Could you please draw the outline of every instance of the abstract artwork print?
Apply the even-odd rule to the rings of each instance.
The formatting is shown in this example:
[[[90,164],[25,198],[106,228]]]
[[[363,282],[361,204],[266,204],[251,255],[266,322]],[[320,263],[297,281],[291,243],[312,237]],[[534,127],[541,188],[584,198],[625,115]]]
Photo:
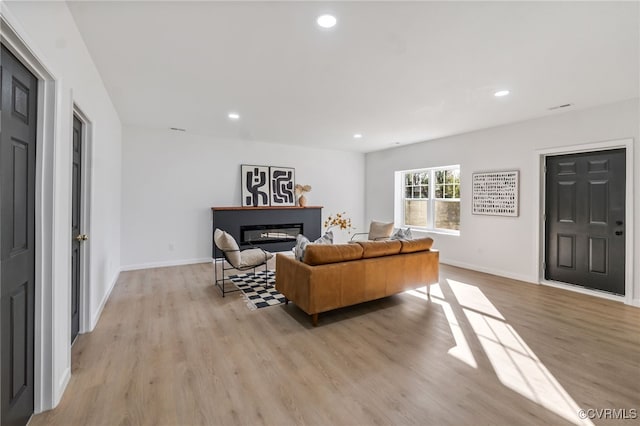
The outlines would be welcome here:
[[[249,206],[269,206],[269,167],[267,166],[241,165],[241,172],[242,178],[241,182],[242,186],[242,207]]]
[[[295,168],[275,167],[270,167],[270,174],[271,206],[295,206],[296,200],[294,191],[295,181]]]

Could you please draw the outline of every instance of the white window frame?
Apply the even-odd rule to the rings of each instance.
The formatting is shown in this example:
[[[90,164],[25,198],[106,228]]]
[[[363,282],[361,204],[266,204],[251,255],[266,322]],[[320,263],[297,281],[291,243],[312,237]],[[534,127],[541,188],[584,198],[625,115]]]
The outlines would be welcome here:
[[[460,165],[449,165],[434,167],[396,171],[396,184],[395,188],[396,194],[395,222],[397,227],[407,227],[420,231],[437,233],[455,235],[460,235],[460,230],[455,230],[435,227],[435,201],[454,202],[462,203],[460,198],[435,198],[435,191],[436,186],[435,175],[436,171],[451,170],[457,170],[460,174]],[[405,198],[405,175],[408,173],[425,173],[429,173],[428,198]],[[427,202],[427,222],[426,226],[408,225],[404,223],[405,217],[405,200],[414,200],[418,201],[423,200]],[[462,181],[458,185],[462,187]]]

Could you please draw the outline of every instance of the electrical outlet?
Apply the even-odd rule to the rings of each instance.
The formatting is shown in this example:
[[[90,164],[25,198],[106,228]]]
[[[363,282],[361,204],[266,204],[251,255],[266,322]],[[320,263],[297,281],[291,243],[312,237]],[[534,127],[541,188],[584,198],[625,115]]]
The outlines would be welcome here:
[[[168,248],[169,246],[169,251],[174,251],[174,247],[175,249],[174,243],[169,243]]]

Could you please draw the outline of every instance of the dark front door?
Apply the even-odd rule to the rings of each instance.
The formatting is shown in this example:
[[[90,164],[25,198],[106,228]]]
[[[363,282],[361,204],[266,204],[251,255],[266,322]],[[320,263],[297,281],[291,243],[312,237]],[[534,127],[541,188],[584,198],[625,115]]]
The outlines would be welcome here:
[[[71,342],[73,343],[79,332],[79,297],[81,264],[80,261],[81,253],[80,246],[83,239],[81,232],[81,169],[82,147],[82,123],[74,114],[73,123],[73,137],[72,186],[72,257],[72,286],[71,309]]]
[[[36,139],[37,79],[2,45],[0,61],[1,98],[0,159],[0,250],[1,356],[1,425],[25,425],[33,412],[34,389],[34,313],[35,273],[35,187]]]
[[[624,234],[625,206],[625,149],[547,157],[546,162],[546,259],[545,279],[569,283],[622,295],[625,293],[625,238]]]

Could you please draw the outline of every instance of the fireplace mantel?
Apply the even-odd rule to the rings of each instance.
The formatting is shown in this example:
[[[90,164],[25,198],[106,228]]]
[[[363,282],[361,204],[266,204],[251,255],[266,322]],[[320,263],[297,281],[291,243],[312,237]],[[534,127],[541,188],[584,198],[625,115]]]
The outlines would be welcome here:
[[[239,210],[237,211],[254,210],[286,210],[317,209],[322,209],[324,206],[307,206],[303,207],[299,206],[263,206],[253,207],[251,206],[247,207],[233,206],[228,207],[211,207],[211,211],[232,211]]]
[[[321,214],[322,206],[311,206],[301,207],[297,206],[283,207],[273,207],[269,206],[259,207],[212,207],[213,233],[216,228],[222,229],[235,238],[241,249],[253,247],[259,247],[271,252],[288,251],[295,245],[295,239],[289,239],[285,241],[243,242],[243,232],[250,228],[264,226],[267,231],[281,225],[292,229],[297,225],[301,225],[303,234],[313,241],[321,236]],[[212,256],[219,259],[223,255],[212,242]]]

